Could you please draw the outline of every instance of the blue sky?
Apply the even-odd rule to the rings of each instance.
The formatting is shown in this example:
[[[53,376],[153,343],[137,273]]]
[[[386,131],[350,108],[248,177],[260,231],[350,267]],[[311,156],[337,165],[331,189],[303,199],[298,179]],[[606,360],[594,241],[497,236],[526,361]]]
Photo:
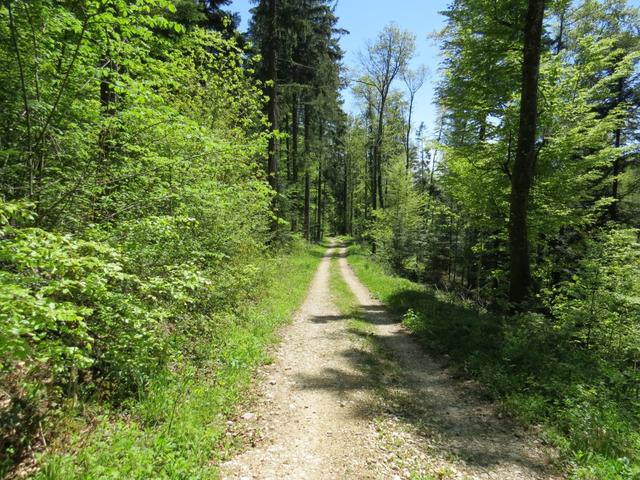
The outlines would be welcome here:
[[[438,76],[439,52],[437,45],[429,38],[429,34],[441,28],[445,20],[439,12],[445,10],[451,0],[395,0],[391,2],[387,0],[339,0],[336,13],[339,18],[339,27],[347,30],[351,33],[342,38],[341,45],[346,54],[344,62],[348,68],[358,67],[358,53],[364,49],[367,40],[371,40],[390,22],[394,22],[404,29],[416,34],[416,57],[413,62],[414,67],[423,64],[429,68],[430,74],[428,81],[416,97],[414,125],[418,125],[422,120],[432,133],[435,118],[434,91]],[[242,18],[242,27],[244,31],[250,16],[249,11],[251,4],[249,0],[234,0],[229,9],[239,12]],[[346,110],[354,112],[356,107],[348,89],[344,93]],[[640,0],[630,0],[631,5],[640,6]]]

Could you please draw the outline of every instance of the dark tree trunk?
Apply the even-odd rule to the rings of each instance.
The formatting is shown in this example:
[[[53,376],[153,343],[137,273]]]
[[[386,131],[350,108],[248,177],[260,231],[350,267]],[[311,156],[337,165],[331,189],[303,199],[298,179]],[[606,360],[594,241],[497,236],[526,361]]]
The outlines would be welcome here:
[[[524,42],[521,101],[517,151],[512,174],[511,188],[509,237],[510,245],[510,283],[509,300],[516,305],[521,304],[528,296],[531,283],[528,234],[528,217],[529,197],[534,175],[535,149],[537,114],[537,103],[541,50],[541,42],[545,0],[529,0],[524,33]]]
[[[371,170],[371,199],[372,211],[375,211],[377,208],[377,164],[376,160],[377,156],[375,145],[371,150],[370,156]]]
[[[343,206],[342,233],[346,235],[350,233],[349,221],[350,201],[349,191],[351,190],[350,185],[351,171],[351,167],[350,160],[347,155],[345,158],[345,173],[343,195]]]
[[[291,154],[291,137],[292,136],[288,135],[285,142],[286,160],[286,175],[287,185],[290,184],[292,177]],[[285,131],[290,132],[291,127],[290,125],[289,116],[288,113],[285,117]]]
[[[293,183],[298,181],[298,148],[299,126],[299,115],[298,94],[294,95],[292,110],[291,142],[291,150],[292,176]]]
[[[564,46],[564,42],[563,42],[565,23],[566,11],[565,7],[560,14],[559,24],[558,35],[555,41],[555,54],[558,55],[562,50]]]
[[[304,174],[305,172],[304,181],[304,196],[303,219],[304,236],[307,241],[311,240],[310,221],[310,182],[309,167],[310,141],[310,109],[307,103],[305,104],[304,113]]]
[[[386,104],[386,94],[384,91],[381,95],[378,122],[374,147],[374,161],[375,169],[374,173],[375,177],[374,182],[374,197],[378,194],[378,204],[379,208],[384,208],[382,180],[382,147],[384,131],[384,112]],[[376,208],[374,204],[374,210]]]
[[[354,232],[353,229],[354,205],[354,189],[350,187],[349,192],[349,202],[348,221],[347,234],[352,236]]]
[[[379,198],[378,200],[379,208],[384,208],[384,202],[383,187],[382,176],[381,159],[381,155],[379,154],[377,162],[377,171],[378,179],[377,177],[378,193]]]
[[[376,160],[377,156],[375,142],[375,138],[373,144],[369,143],[368,147],[369,165],[370,163],[371,185],[370,189],[371,195],[371,205],[374,212],[377,208],[377,177]],[[373,136],[373,111],[371,99],[369,97],[367,108],[367,115],[369,139],[370,143]]]
[[[318,164],[317,192],[316,218],[316,226],[315,239],[320,241],[322,233],[321,229],[322,217],[322,160]]]
[[[109,58],[104,58],[101,61],[108,73],[103,73],[100,83],[100,102],[103,115],[108,116],[114,116],[116,112],[117,95],[113,87],[118,70],[113,61]],[[99,143],[100,149],[104,158],[108,157],[110,152],[110,132],[104,129],[100,132]]]
[[[305,182],[304,193],[304,214],[303,212],[304,220],[303,218],[304,226],[304,236],[307,241],[311,240],[310,239],[310,176],[308,171],[305,171],[304,184]]]
[[[277,0],[268,0],[269,30],[269,38],[270,40],[266,59],[268,76],[271,81],[271,83],[267,90],[267,94],[269,98],[268,105],[268,120],[271,126],[272,131],[278,130],[278,96],[277,87],[278,77],[277,73],[278,53],[277,22]],[[269,140],[268,164],[267,168],[268,182],[275,192],[279,192],[278,175],[278,141],[272,136]],[[277,202],[277,195],[274,199],[274,210]]]
[[[612,175],[613,173],[612,196],[613,202],[610,204],[609,209],[610,219],[613,221],[619,221],[619,181],[618,177],[621,172],[621,159],[619,156],[614,160]],[[615,132],[615,147],[618,148],[621,146],[621,129],[617,129]]]
[[[409,107],[407,123],[407,128],[405,138],[406,167],[407,172],[410,170],[411,166],[410,137],[411,133],[411,127],[413,108],[414,98],[414,94],[410,94]]]
[[[319,155],[317,178],[317,192],[316,215],[316,225],[315,240],[321,240],[322,236],[322,229],[323,207],[322,197],[323,185],[323,160],[324,152],[320,148]],[[324,126],[321,119],[319,126],[318,133],[318,138],[322,139],[324,136]]]

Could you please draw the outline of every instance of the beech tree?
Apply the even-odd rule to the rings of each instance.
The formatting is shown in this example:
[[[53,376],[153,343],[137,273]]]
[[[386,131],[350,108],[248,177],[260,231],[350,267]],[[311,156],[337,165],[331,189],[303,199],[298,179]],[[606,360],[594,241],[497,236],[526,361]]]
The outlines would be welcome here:
[[[373,210],[384,207],[384,200],[382,179],[383,173],[383,152],[385,117],[387,102],[394,80],[404,72],[415,51],[415,36],[409,32],[400,30],[395,24],[388,24],[373,42],[368,43],[365,53],[361,54],[360,60],[364,75],[359,81],[373,88],[376,95],[374,102],[376,122],[373,132],[371,166],[371,198]]]
[[[412,131],[412,120],[415,97],[417,93],[423,86],[427,75],[427,68],[423,65],[415,70],[407,69],[402,73],[402,79],[405,85],[408,97],[408,107],[407,112],[405,144],[406,156],[406,170],[409,171],[412,166],[411,135]]]
[[[510,301],[516,304],[520,303],[527,297],[531,279],[529,260],[528,213],[530,189],[533,182],[536,153],[536,132],[538,113],[538,80],[540,68],[543,17],[545,4],[544,0],[529,0],[524,29],[524,41],[519,124],[517,147],[511,177],[510,220],[509,236],[510,240]]]

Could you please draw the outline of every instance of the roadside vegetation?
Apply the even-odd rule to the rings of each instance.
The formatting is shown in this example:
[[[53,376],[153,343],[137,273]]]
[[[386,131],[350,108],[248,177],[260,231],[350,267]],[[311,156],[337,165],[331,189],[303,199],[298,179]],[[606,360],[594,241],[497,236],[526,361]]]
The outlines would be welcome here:
[[[573,478],[588,479],[608,479],[635,478],[640,474],[640,445],[637,383],[630,381],[635,372],[616,356],[603,354],[597,346],[586,347],[577,340],[574,331],[543,315],[530,313],[517,316],[498,315],[479,308],[475,302],[466,300],[453,292],[429,288],[393,274],[361,247],[353,245],[349,248],[349,262],[360,279],[376,296],[398,315],[421,343],[455,374],[478,379],[490,397],[499,400],[507,413],[512,415],[527,425],[543,425],[542,435],[549,442],[558,447],[573,471]]]
[[[215,478],[218,462],[240,447],[240,439],[227,436],[227,420],[238,412],[234,409],[246,398],[256,367],[270,361],[269,348],[276,341],[278,328],[288,323],[306,295],[309,283],[324,252],[324,248],[295,242],[289,252],[280,252],[272,258],[262,260],[256,267],[261,283],[235,307],[217,316],[214,333],[192,338],[192,348],[202,351],[200,362],[177,360],[154,376],[139,395],[117,409],[94,403],[84,404],[81,409],[66,409],[64,421],[57,425],[59,435],[49,451],[40,461],[42,468],[35,478],[50,479],[89,478],[126,478],[135,479],[158,478]]]
[[[216,456],[224,452],[223,420],[246,387],[277,326],[285,323],[302,299],[317,260],[313,247],[303,245],[283,227],[274,232],[273,191],[266,181],[263,165],[270,137],[265,114],[264,84],[254,76],[259,58],[245,47],[230,18],[217,4],[159,0],[44,2],[8,1],[0,12],[0,323],[0,476],[17,474],[48,478],[198,478],[211,476]]]
[[[545,436],[564,452],[578,479],[640,478],[640,18],[629,0],[455,0],[442,12],[443,28],[434,35],[442,60],[431,68],[437,113],[430,119],[415,119],[419,91],[430,81],[427,67],[417,64],[416,33],[390,23],[364,45],[357,65],[343,66],[339,5],[331,0],[254,0],[247,32],[241,32],[229,0],[5,0],[0,9],[0,476],[22,474],[46,478],[139,477],[197,478],[215,475],[215,462],[229,447],[222,420],[241,396],[274,333],[300,302],[320,253],[311,244],[330,234],[352,236],[351,261],[364,282],[393,308],[431,351],[441,354],[454,371],[480,379],[491,394],[525,422],[545,424]],[[344,112],[342,93],[350,87],[352,112]]]

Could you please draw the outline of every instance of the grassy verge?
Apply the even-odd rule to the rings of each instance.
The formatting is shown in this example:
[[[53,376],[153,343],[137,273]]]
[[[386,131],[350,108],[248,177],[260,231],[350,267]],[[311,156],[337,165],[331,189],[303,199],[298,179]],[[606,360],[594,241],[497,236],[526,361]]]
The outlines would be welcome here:
[[[256,367],[269,360],[268,347],[276,341],[278,327],[287,323],[304,298],[309,284],[324,251],[323,247],[298,245],[291,253],[263,261],[259,268],[263,273],[262,288],[252,303],[215,320],[221,327],[216,342],[210,345],[209,370],[180,367],[153,382],[142,397],[117,411],[107,411],[104,406],[96,406],[94,412],[85,411],[66,421],[62,434],[40,461],[43,466],[35,476],[39,479],[107,478],[146,479],[150,478],[189,479],[217,478],[217,461],[234,449],[234,441],[225,435],[226,420],[246,394]]]
[[[392,310],[404,316],[404,322],[429,350],[445,357],[454,373],[471,376],[480,380],[492,397],[501,401],[506,410],[526,424],[539,424],[543,426],[543,435],[559,449],[569,464],[574,478],[594,480],[640,479],[640,435],[638,431],[640,402],[622,394],[614,386],[613,370],[605,359],[600,359],[587,350],[577,348],[553,328],[553,322],[540,315],[526,315],[519,317],[502,317],[481,312],[444,293],[433,290],[390,274],[360,247],[354,245],[349,248],[349,262],[363,283]]]

